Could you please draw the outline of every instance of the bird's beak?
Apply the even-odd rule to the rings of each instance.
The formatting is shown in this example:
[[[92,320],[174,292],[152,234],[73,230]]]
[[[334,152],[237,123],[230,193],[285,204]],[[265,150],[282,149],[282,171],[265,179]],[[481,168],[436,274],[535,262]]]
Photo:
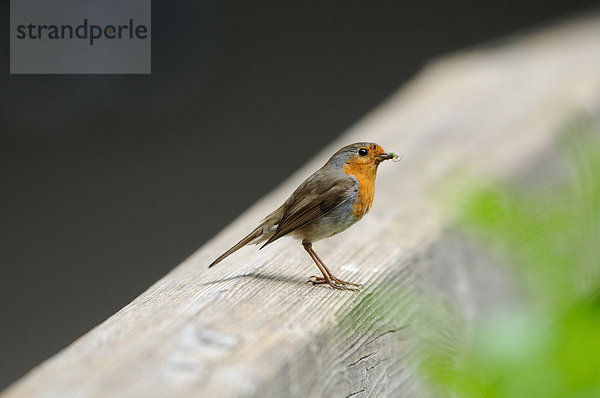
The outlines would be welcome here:
[[[396,155],[392,153],[383,153],[381,154],[376,156],[377,161],[380,162],[394,158]]]

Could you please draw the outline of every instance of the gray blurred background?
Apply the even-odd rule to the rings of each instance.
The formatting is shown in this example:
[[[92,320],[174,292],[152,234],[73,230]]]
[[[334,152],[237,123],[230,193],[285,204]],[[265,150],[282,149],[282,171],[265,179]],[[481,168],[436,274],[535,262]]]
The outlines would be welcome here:
[[[321,148],[414,75],[428,60],[453,50],[488,41],[589,10],[595,2],[582,0],[541,2],[512,0],[447,2],[293,2],[184,0],[153,2],[152,39],[152,76],[9,76],[8,1],[2,11],[2,74],[0,78],[0,337],[0,388],[4,387],[127,304],[277,184]]]

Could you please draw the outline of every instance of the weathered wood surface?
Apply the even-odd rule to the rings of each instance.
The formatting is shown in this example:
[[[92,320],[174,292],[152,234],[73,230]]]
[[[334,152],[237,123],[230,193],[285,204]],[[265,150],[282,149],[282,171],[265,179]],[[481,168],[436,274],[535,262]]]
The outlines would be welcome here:
[[[557,127],[575,112],[600,110],[600,18],[592,18],[533,33],[496,47],[476,49],[435,62],[389,100],[367,116],[264,199],[126,307],[4,391],[3,397],[231,397],[420,396],[419,384],[411,369],[415,351],[408,331],[419,308],[411,299],[418,289],[440,290],[463,310],[466,319],[477,315],[486,302],[506,296],[505,288],[462,247],[448,238],[447,226],[436,205],[436,187],[458,168],[480,168],[500,177],[527,173],[551,149]],[[307,277],[318,272],[298,242],[283,239],[261,251],[247,247],[209,271],[207,265],[285,199],[297,184],[323,163],[338,147],[358,140],[376,141],[386,149],[404,153],[403,162],[381,164],[373,210],[358,224],[337,237],[315,244],[316,250],[338,276],[365,284],[360,294],[306,284]]]

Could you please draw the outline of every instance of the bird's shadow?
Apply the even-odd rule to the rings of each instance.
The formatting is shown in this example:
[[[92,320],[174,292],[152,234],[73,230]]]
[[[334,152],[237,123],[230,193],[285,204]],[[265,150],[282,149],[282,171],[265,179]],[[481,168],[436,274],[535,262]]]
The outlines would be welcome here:
[[[252,272],[237,275],[228,277],[206,282],[198,284],[201,286],[207,286],[221,283],[229,281],[239,280],[243,278],[250,278],[263,281],[274,282],[289,283],[299,285],[304,285],[309,284],[309,280],[307,276],[307,278],[296,277],[274,273]]]

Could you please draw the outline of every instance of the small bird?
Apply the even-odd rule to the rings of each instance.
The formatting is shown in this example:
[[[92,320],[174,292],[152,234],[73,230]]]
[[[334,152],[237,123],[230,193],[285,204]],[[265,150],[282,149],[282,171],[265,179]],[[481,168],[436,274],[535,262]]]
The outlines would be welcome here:
[[[213,267],[234,252],[246,245],[264,243],[260,249],[280,238],[288,235],[301,240],[303,246],[324,277],[311,276],[309,280],[313,285],[326,284],[335,289],[355,290],[359,288],[359,284],[344,281],[334,276],[312,248],[314,242],[333,236],[345,230],[358,221],[368,212],[373,202],[376,174],[379,164],[385,160],[399,158],[394,152],[387,153],[376,143],[358,142],[341,148],[328,160],[326,164],[305,180],[282,205],[270,214],[249,234],[215,260],[209,267]]]

